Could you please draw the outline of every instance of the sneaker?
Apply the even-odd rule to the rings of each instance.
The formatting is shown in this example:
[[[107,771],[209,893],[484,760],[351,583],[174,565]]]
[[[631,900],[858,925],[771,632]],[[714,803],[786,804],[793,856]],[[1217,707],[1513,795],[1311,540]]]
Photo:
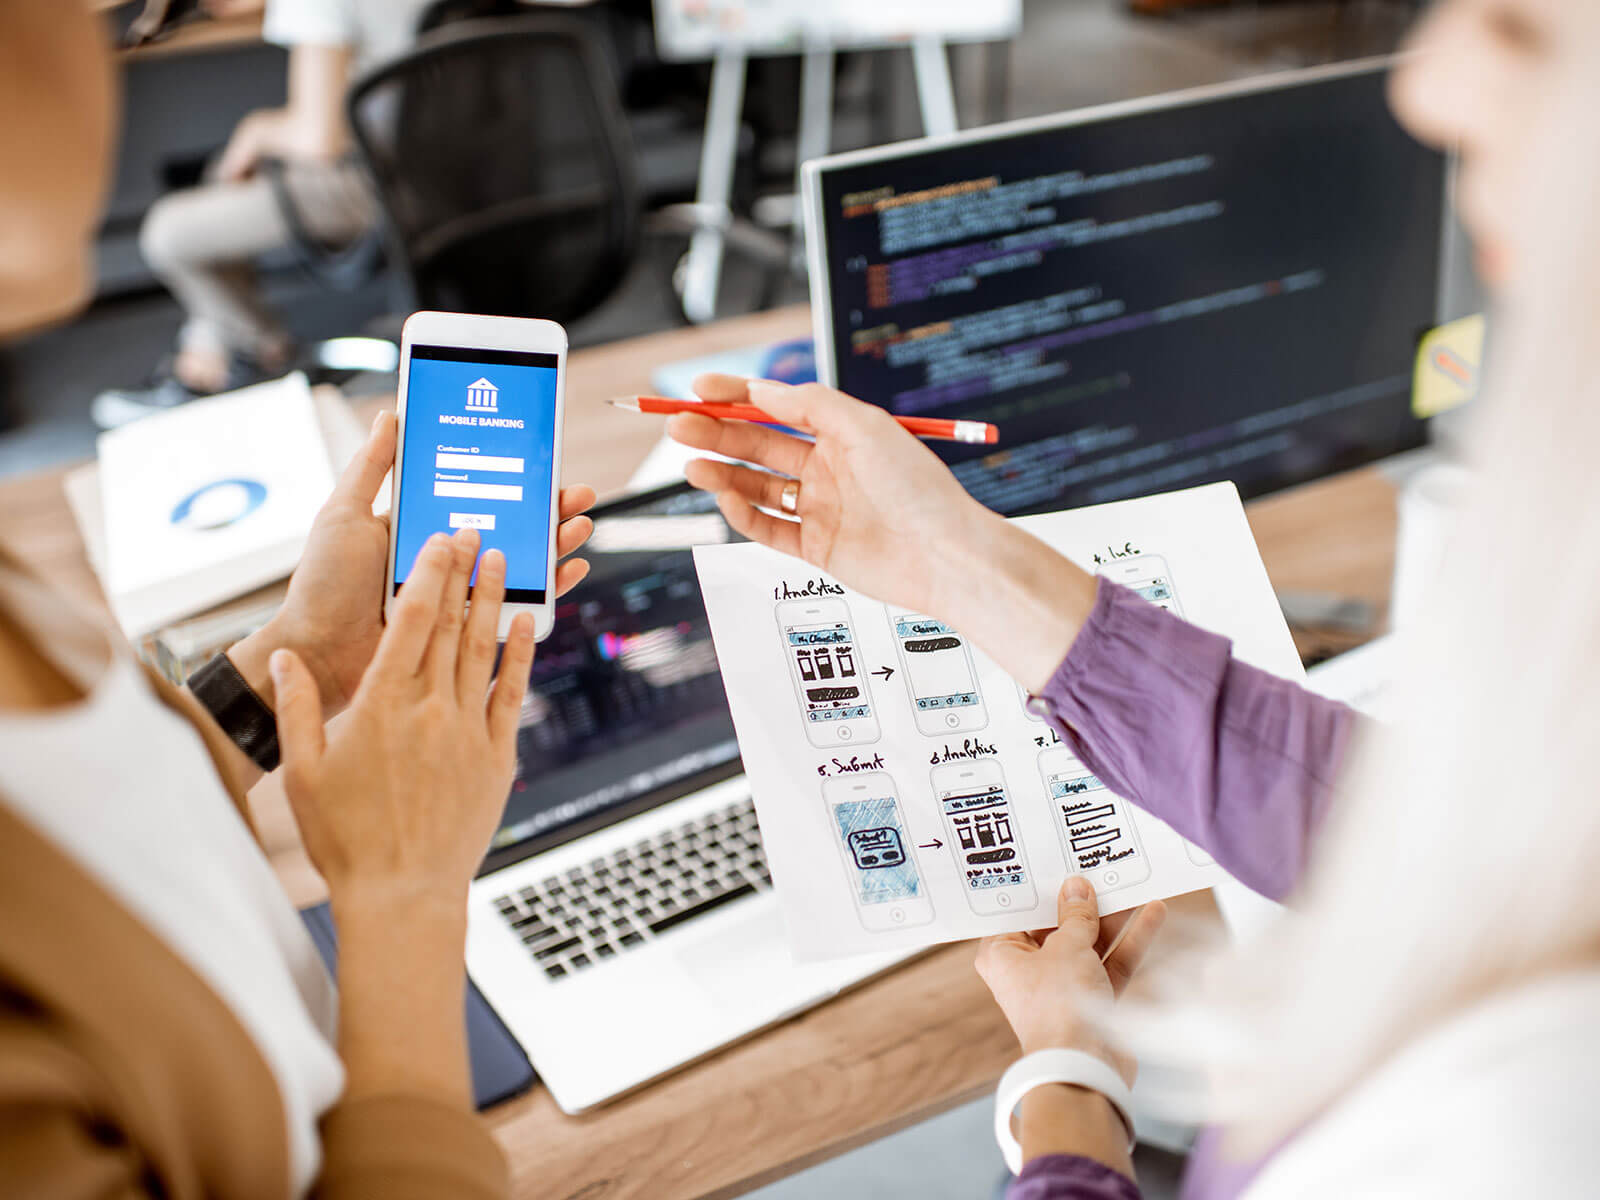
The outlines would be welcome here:
[[[105,390],[94,398],[91,408],[91,418],[101,430],[115,429],[155,413],[168,411],[196,398],[199,395],[171,376],[149,386],[136,388],[114,388]]]
[[[169,363],[156,371],[153,382],[141,387],[107,389],[95,397],[91,406],[91,418],[101,430],[115,429],[150,415],[170,410],[209,393],[197,392],[175,378],[171,373]],[[265,379],[269,376],[255,362],[236,355],[230,364],[227,380],[221,391],[231,391]]]

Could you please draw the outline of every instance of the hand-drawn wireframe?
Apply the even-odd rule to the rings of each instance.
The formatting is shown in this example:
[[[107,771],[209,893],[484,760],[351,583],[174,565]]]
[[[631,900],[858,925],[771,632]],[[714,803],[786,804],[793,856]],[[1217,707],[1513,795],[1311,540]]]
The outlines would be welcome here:
[[[823,781],[822,792],[860,921],[868,931],[879,932],[925,924],[933,920],[933,904],[918,869],[913,843],[902,819],[897,790],[890,774],[877,771]]]
[[[1041,723],[1045,723],[1045,717],[1040,713],[1035,711],[1030,703],[1031,697],[1026,688],[1019,683],[1015,684],[1021,706],[1024,713],[1029,719]]]
[[[922,614],[890,611],[889,617],[918,731],[927,736],[982,729],[989,721],[971,653],[965,638],[945,624]]]
[[[826,598],[808,598],[780,601],[775,613],[797,692],[808,740],[818,748],[875,742],[880,736],[880,726],[872,707],[865,664],[861,660],[847,605],[841,600]]]
[[[997,761],[983,759],[967,762],[942,763],[931,768],[931,782],[950,840],[950,850],[963,879],[968,903],[977,915],[991,915],[1036,904],[1037,897],[1001,767]]]
[[[1182,618],[1183,611],[1177,597],[1170,570],[1164,558],[1156,554],[1145,554],[1133,558],[1112,562],[1103,567],[1099,573],[1116,582],[1130,588],[1146,600]],[[1179,835],[1187,856],[1197,866],[1207,867],[1215,865],[1215,860],[1205,851]]]
[[[1145,881],[1151,874],[1150,860],[1127,802],[1114,794],[1063,745],[1047,748],[1038,756],[1038,766],[1069,871],[1087,876],[1098,894]]]
[[[1191,862],[1198,866],[1205,867],[1216,866],[1216,860],[1205,850],[1182,836],[1178,835]]]
[[[1181,617],[1183,612],[1175,591],[1170,570],[1164,558],[1156,554],[1146,554],[1108,563],[1098,573],[1134,591],[1148,601]]]

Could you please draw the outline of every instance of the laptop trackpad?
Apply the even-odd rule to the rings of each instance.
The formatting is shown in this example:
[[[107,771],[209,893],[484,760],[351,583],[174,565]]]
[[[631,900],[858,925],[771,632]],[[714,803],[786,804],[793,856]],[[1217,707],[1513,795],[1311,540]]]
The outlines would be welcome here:
[[[674,957],[699,985],[725,1001],[740,995],[814,991],[821,996],[836,987],[837,964],[795,964],[787,944],[782,915],[776,902],[768,902],[742,921],[721,926],[713,936],[699,939],[678,951]]]

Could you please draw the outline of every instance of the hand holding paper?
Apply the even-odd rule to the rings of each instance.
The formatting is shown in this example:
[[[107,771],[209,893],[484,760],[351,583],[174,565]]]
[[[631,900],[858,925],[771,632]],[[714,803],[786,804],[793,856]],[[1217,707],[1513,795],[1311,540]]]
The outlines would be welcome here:
[[[1071,872],[1088,877],[1108,914],[1226,879],[1207,855],[1105,787],[1025,704],[1026,692],[971,642],[983,635],[930,615],[866,598],[805,563],[760,545],[698,547],[696,563],[766,847],[797,958],[812,959],[1051,926],[1060,882]],[[1154,602],[1232,639],[1239,659],[1290,678],[1301,679],[1300,665],[1232,485],[1220,485],[1011,522],[1087,570],[1103,573]],[[1156,713],[1149,736],[1161,737]],[[1026,641],[1029,629],[1005,631]]]

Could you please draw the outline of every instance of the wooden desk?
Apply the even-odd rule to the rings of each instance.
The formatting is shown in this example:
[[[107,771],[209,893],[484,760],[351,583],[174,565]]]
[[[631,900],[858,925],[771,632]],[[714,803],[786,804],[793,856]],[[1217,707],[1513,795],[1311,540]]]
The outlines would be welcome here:
[[[488,1118],[509,1154],[519,1197],[595,1200],[671,1200],[733,1196],[940,1113],[988,1091],[1016,1052],[1015,1043],[971,965],[972,949],[961,945],[941,949],[864,987],[583,1118],[568,1118],[541,1088],[495,1109]],[[1337,591],[1384,604],[1390,580],[1394,534],[1394,490],[1376,471],[1363,469],[1254,503],[1249,512],[1270,576],[1278,588]],[[606,398],[647,389],[651,369],[660,363],[805,333],[806,310],[794,308],[580,351],[571,357],[566,460],[569,479],[588,479],[604,492],[616,492],[659,434],[659,423],[609,408]],[[13,547],[58,585],[99,598],[55,471],[0,483],[0,527]],[[271,824],[262,830],[291,894],[301,903],[313,899],[320,884],[299,857],[286,814],[268,782],[254,799]]]
[[[117,56],[123,62],[219,50],[260,43],[262,30],[261,5],[256,5],[254,10],[221,17],[208,17],[187,21],[164,37],[141,46],[118,49]],[[88,0],[88,5],[95,13],[108,13],[131,2],[131,0]]]

